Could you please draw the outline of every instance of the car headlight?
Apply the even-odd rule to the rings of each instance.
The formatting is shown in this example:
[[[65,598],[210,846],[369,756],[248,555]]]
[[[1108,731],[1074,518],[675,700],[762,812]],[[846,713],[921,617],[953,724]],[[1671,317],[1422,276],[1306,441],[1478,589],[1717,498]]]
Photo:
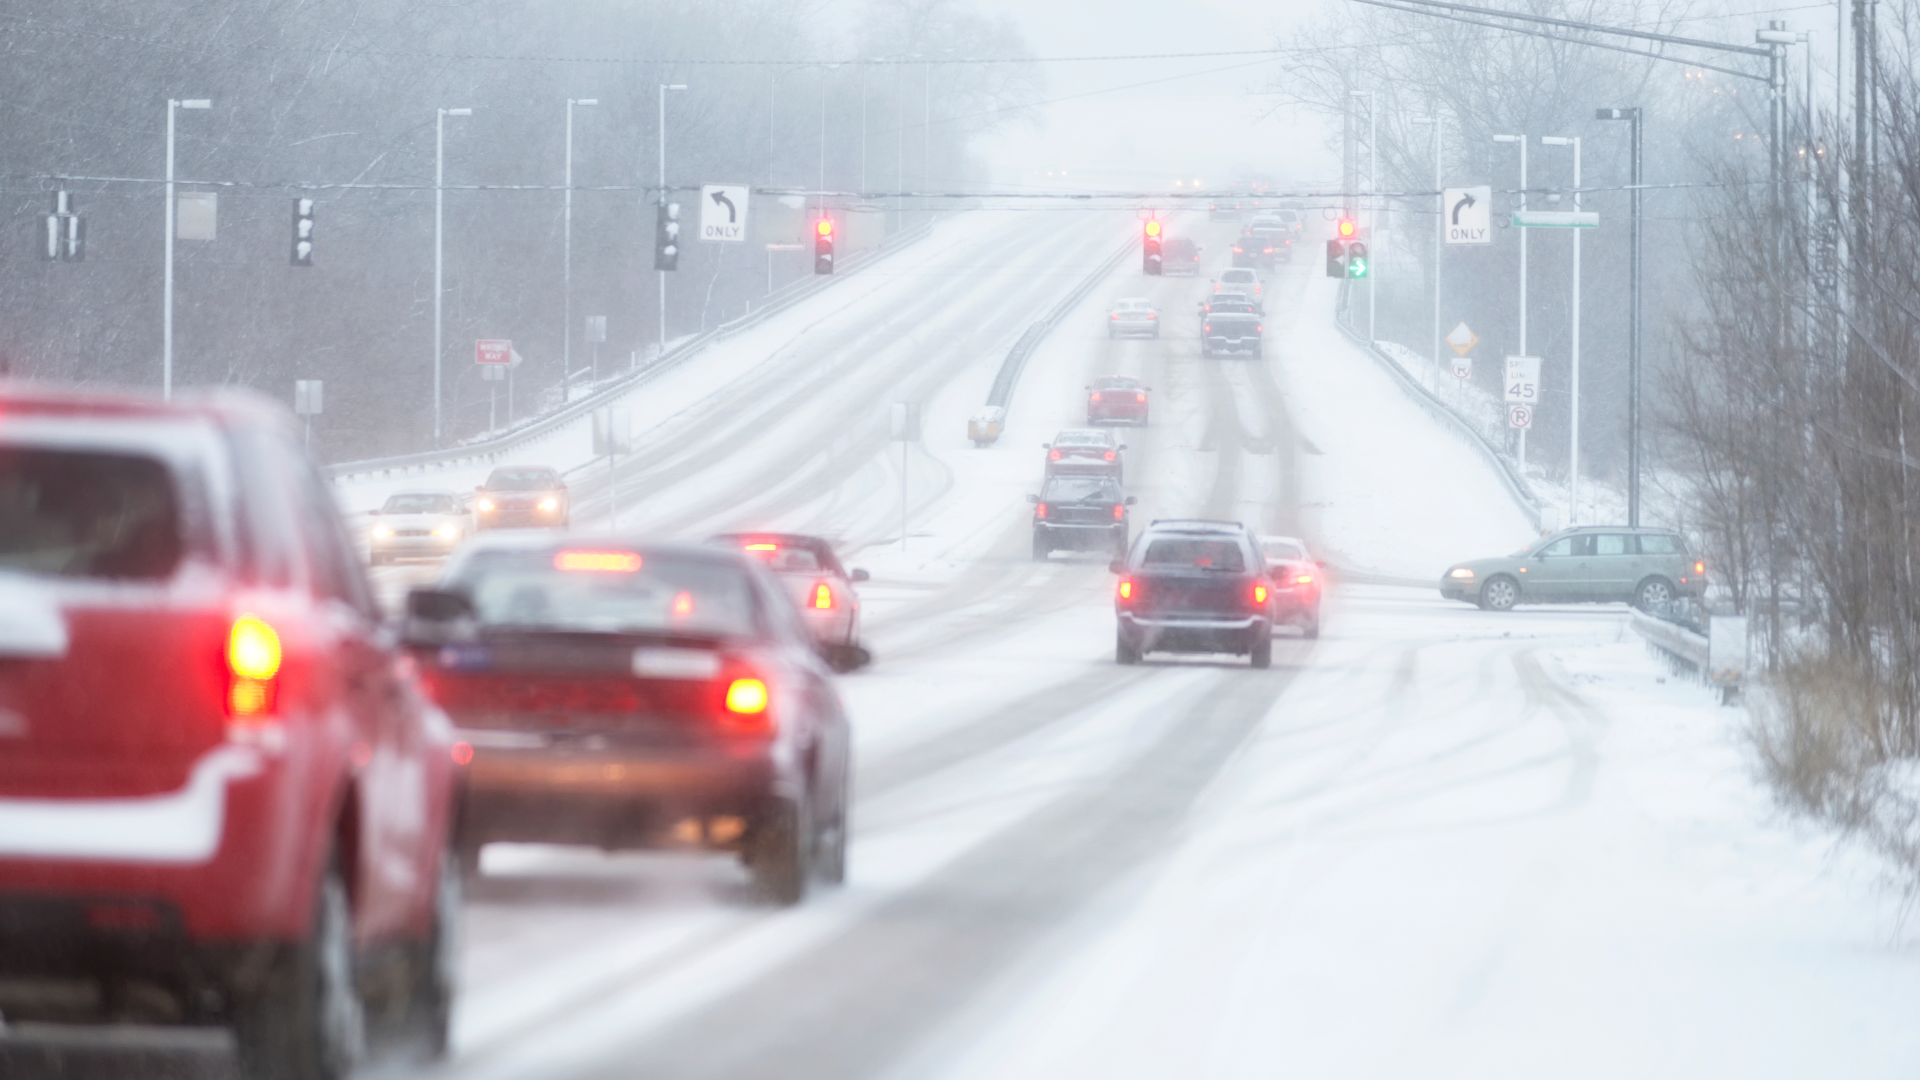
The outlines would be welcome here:
[[[1475,576],[1473,570],[1463,567],[1450,570],[1449,577],[1456,579],[1470,579]]]
[[[452,523],[442,523],[433,530],[433,534],[436,538],[446,541],[454,541],[459,539],[460,533],[458,526]]]
[[[555,497],[550,496],[543,499],[537,504],[540,511],[544,513],[552,513],[558,510],[559,504],[559,500]]]
[[[372,537],[377,540],[391,539],[394,533],[390,526],[384,524],[374,525],[371,531]]]
[[[496,507],[494,502],[490,499],[482,498],[476,502],[476,509],[480,512],[485,513],[489,513],[494,511]]]

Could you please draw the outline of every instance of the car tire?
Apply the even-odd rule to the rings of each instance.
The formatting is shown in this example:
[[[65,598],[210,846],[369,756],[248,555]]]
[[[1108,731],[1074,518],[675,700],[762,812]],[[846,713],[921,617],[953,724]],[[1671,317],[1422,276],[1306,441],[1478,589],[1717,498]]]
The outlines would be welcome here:
[[[796,905],[803,899],[810,874],[809,855],[815,843],[802,800],[776,797],[770,800],[753,830],[746,853],[746,859],[755,894],[765,903],[783,907]]]
[[[428,1060],[437,1061],[445,1058],[449,1045],[451,1013],[458,973],[460,919],[464,899],[463,870],[459,854],[450,847],[443,855],[439,881],[436,886],[433,921],[428,938],[420,945],[413,971],[415,983],[409,1010],[412,1023],[421,1036]]]
[[[1657,606],[1672,602],[1676,594],[1674,589],[1665,579],[1656,577],[1641,582],[1635,590],[1634,599],[1634,606],[1643,611],[1651,611]]]
[[[1050,545],[1044,535],[1037,532],[1033,537],[1032,548],[1032,555],[1033,561],[1040,562],[1048,561],[1051,551]]]
[[[842,885],[846,878],[847,848],[847,799],[844,790],[839,795],[832,821],[822,824],[815,835],[812,868],[815,879],[826,885]]]
[[[1254,635],[1249,652],[1250,666],[1257,669],[1266,669],[1271,667],[1272,657],[1272,637],[1270,628]]]
[[[1130,641],[1128,635],[1123,631],[1116,631],[1115,662],[1120,665],[1134,665],[1140,663],[1142,656],[1142,651],[1135,642]]]
[[[311,929],[260,988],[237,1005],[234,1028],[241,1074],[251,1080],[345,1080],[365,1052],[365,1015],[355,978],[351,905],[339,862],[330,859],[317,890]]]
[[[1512,578],[1505,575],[1497,575],[1487,580],[1481,587],[1477,604],[1484,610],[1498,612],[1510,611],[1517,603],[1519,598],[1519,584]]]

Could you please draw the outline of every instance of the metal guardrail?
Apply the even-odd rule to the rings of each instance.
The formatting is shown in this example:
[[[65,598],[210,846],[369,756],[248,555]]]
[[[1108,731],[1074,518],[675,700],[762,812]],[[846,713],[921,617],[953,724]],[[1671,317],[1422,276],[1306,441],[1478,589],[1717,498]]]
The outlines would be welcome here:
[[[1459,432],[1493,464],[1511,496],[1536,529],[1540,527],[1542,507],[1525,479],[1510,460],[1479,431],[1427,388],[1416,381],[1391,357],[1336,317],[1335,322],[1343,334],[1386,369],[1396,382],[1415,402]]]
[[[835,276],[809,276],[778,290],[764,307],[705,332],[683,340],[656,358],[622,378],[539,419],[501,435],[444,450],[419,452],[336,464],[322,468],[335,481],[364,476],[401,474],[463,464],[484,464],[553,434],[559,429],[674,368],[712,344],[736,336],[825,289],[839,278],[877,262],[931,234],[933,222],[928,220],[885,239],[879,247],[853,255],[837,266]]]
[[[1012,348],[999,369],[985,404],[990,407],[1008,408],[1019,379],[1029,358],[1052,329],[1129,255],[1138,242],[1130,238],[1093,272],[1064,297],[1040,320],[1032,324]]]
[[[1630,615],[1629,626],[1646,641],[1650,649],[1664,658],[1675,673],[1699,678],[1708,685],[1719,689],[1723,703],[1729,703],[1737,697],[1745,681],[1747,621],[1744,617],[1707,617],[1705,626],[1679,621],[1684,613],[1679,611],[1659,613],[1636,609]]]

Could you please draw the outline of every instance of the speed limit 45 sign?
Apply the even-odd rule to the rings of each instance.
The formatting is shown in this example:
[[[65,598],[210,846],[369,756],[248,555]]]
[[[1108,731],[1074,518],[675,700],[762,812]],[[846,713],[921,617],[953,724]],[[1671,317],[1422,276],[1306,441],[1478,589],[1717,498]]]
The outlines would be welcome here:
[[[1505,363],[1504,401],[1511,404],[1531,405],[1537,402],[1539,393],[1539,377],[1541,361],[1538,357],[1506,356]]]

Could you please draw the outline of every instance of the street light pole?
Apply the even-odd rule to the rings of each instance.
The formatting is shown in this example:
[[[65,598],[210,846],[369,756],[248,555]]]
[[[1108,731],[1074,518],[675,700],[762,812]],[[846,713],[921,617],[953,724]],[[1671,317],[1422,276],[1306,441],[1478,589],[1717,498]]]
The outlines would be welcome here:
[[[436,130],[435,241],[434,280],[433,432],[435,449],[440,448],[443,436],[442,367],[443,359],[443,247],[444,157],[444,121],[448,116],[463,117],[473,114],[470,108],[444,109],[437,109]]]
[[[689,88],[684,84],[659,84],[658,147],[660,205],[665,206],[668,202],[666,152],[666,124],[665,99],[668,91],[683,91]],[[659,356],[665,356],[667,335],[666,326],[666,270],[657,271],[658,281],[658,330]]]
[[[1437,369],[1441,364],[1442,331],[1441,326],[1441,259],[1444,245],[1445,213],[1442,170],[1443,134],[1441,117],[1437,108],[1433,117],[1415,118],[1414,123],[1427,123],[1433,125],[1434,141],[1434,183],[1438,209],[1434,248],[1432,331],[1432,360]]]
[[[1377,206],[1375,193],[1377,168],[1375,92],[1371,89],[1350,91],[1351,96],[1366,96],[1368,103],[1369,134],[1368,139],[1369,159],[1367,177],[1367,195],[1365,203],[1368,230],[1369,254],[1375,267],[1379,264],[1379,240]],[[1376,340],[1376,317],[1375,275],[1369,271],[1367,282],[1369,306],[1368,339],[1370,343]]]
[[[1527,346],[1528,230],[1522,227],[1519,231],[1518,334],[1518,355],[1528,356]],[[1494,135],[1493,140],[1498,143],[1514,143],[1519,147],[1520,181],[1519,209],[1526,209],[1527,184],[1527,143],[1524,135]],[[1525,451],[1527,428],[1517,428],[1516,456],[1519,467],[1523,474],[1526,466]]]
[[[1620,109],[1599,109],[1595,119],[1630,121],[1630,202],[1631,214],[1630,237],[1630,328],[1628,418],[1628,525],[1635,528],[1640,524],[1641,474],[1642,316],[1643,127],[1643,113],[1640,107]]]
[[[1581,231],[1575,227],[1572,239],[1570,357],[1570,387],[1569,512],[1567,525],[1577,524],[1578,518],[1580,402],[1580,365]],[[1571,146],[1573,150],[1573,203],[1576,213],[1580,206],[1581,164],[1581,137],[1541,137],[1544,145]]]
[[[176,227],[175,160],[176,113],[178,109],[207,110],[212,106],[209,99],[170,99],[168,103],[166,137],[166,166],[164,223],[163,329],[163,399],[170,400],[173,382],[173,317],[174,251]]]
[[[563,287],[564,292],[563,309],[564,330],[563,337],[563,388],[571,376],[570,348],[572,319],[571,310],[571,230],[573,203],[573,111],[576,106],[590,107],[598,104],[597,99],[567,99],[566,104],[563,248],[564,252]],[[509,422],[511,422],[511,381],[509,387]]]

